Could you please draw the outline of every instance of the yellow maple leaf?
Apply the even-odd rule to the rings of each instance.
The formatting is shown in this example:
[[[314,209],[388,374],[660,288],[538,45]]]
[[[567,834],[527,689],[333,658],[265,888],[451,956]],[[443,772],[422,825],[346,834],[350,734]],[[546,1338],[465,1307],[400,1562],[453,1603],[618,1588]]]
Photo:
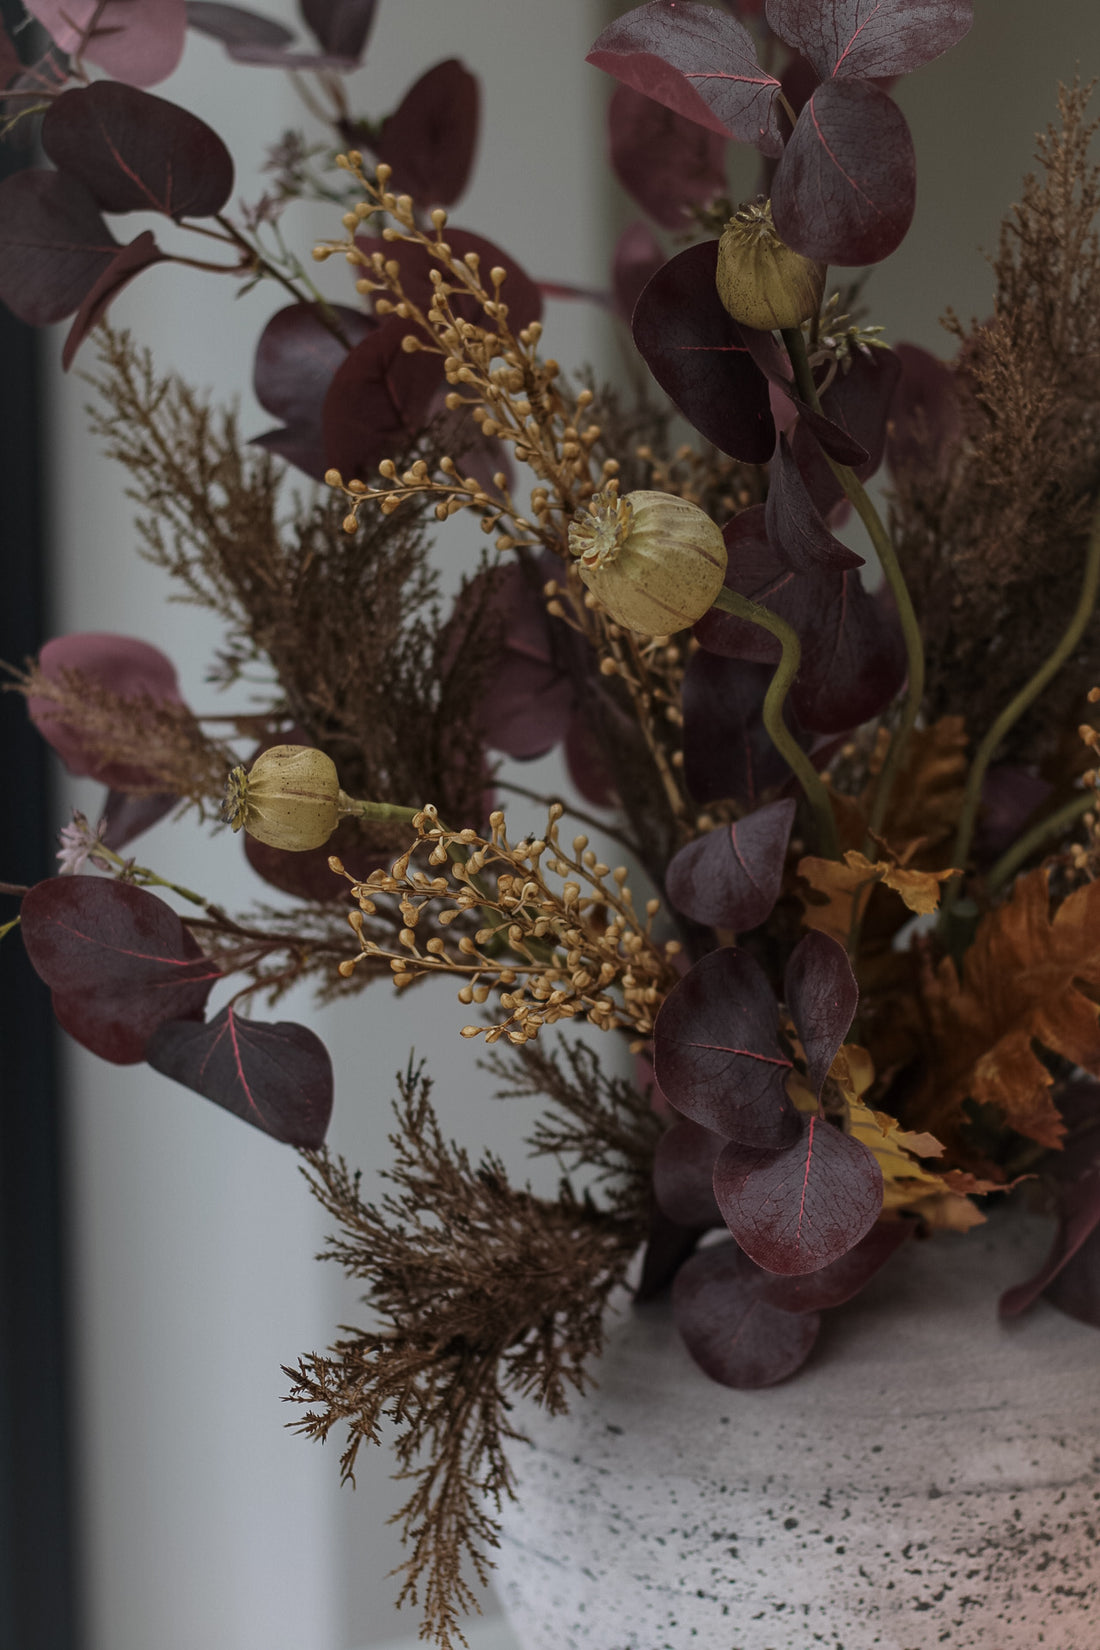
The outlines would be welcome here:
[[[1100,993],[1100,883],[1090,883],[1072,892],[1051,915],[1047,872],[1041,868],[1018,880],[1010,899],[984,917],[965,956],[963,979],[949,958],[921,986],[929,1021],[932,1054],[922,1114],[939,1136],[955,1127],[964,1099],[996,1107],[1012,1128],[1045,1146],[1058,1147],[1065,1128],[1051,1096],[1052,1076],[1036,1052],[1036,1044],[1100,1076],[1100,1011],[1092,994]]]
[[[938,907],[942,883],[955,874],[952,869],[932,871],[918,870],[884,861],[872,862],[859,850],[848,850],[840,861],[809,856],[799,861],[798,874],[816,891],[827,896],[824,904],[805,904],[804,922],[807,927],[824,931],[841,943],[847,939],[857,904],[861,916],[871,889],[879,883],[897,893],[908,909],[916,914],[931,915]]]

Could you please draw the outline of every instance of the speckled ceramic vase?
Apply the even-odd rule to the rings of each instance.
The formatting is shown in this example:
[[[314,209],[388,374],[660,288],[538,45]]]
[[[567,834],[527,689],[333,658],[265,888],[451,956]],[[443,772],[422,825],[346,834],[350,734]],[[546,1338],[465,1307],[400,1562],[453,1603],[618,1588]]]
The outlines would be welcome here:
[[[521,1405],[515,1417],[531,1442],[513,1447],[519,1501],[506,1510],[497,1584],[524,1650],[998,1650],[1095,1650],[1100,1644],[1100,1333],[1040,1302],[1025,1318],[1005,1326],[995,1316],[999,1291],[1027,1276],[1047,1249],[1049,1225],[1021,1218],[907,1247],[856,1301],[828,1316],[811,1362],[788,1383],[764,1391],[738,1392],[713,1384],[690,1363],[664,1307],[624,1308],[615,1320],[595,1391],[558,1420]]]

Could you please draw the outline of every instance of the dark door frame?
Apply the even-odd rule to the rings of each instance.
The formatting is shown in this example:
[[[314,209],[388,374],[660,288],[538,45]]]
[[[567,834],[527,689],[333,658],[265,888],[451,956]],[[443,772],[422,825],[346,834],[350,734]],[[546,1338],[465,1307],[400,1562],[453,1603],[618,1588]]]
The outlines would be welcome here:
[[[0,943],[0,1650],[78,1650],[80,1639],[75,1528],[75,1484],[66,1224],[64,1111],[58,1082],[56,1036],[48,992],[30,968],[16,929]],[[0,306],[0,661],[20,665],[44,640],[49,572],[44,534],[42,472],[42,338]],[[0,696],[0,879],[26,886],[52,873],[51,834],[56,829],[45,744],[31,728],[20,696],[3,692]],[[0,179],[29,162],[25,146],[0,143]],[[16,0],[0,0],[0,17],[9,27],[25,15]],[[17,900],[0,896],[0,925],[17,912]]]

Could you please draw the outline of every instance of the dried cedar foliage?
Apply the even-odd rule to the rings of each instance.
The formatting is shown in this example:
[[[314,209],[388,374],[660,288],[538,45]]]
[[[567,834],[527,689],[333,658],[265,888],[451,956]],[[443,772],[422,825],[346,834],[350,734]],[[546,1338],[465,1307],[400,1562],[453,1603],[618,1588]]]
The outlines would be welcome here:
[[[342,1230],[325,1255],[368,1284],[366,1298],[382,1327],[356,1333],[285,1371],[294,1381],[290,1399],[311,1406],[294,1427],[316,1439],[347,1426],[342,1472],[351,1479],[362,1441],[378,1442],[384,1419],[396,1424],[397,1476],[412,1486],[398,1517],[409,1549],[400,1600],[422,1606],[422,1635],[447,1650],[464,1641],[458,1622],[478,1601],[463,1571],[467,1562],[484,1585],[498,1534],[490,1508],[511,1490],[505,1443],[518,1435],[508,1422],[509,1394],[528,1394],[554,1414],[565,1409],[569,1389],[584,1390],[586,1362],[601,1350],[606,1303],[644,1232],[643,1212],[628,1198],[602,1210],[564,1185],[556,1202],[509,1185],[500,1159],[490,1154],[474,1166],[465,1151],[444,1140],[430,1098],[430,1081],[412,1064],[399,1082],[391,1193],[372,1206],[360,1199],[359,1176],[325,1151],[308,1154],[310,1187]],[[608,1087],[591,1089],[587,1074],[585,1083],[596,1111],[622,1109]]]
[[[422,512],[410,507],[394,519],[379,515],[355,536],[342,531],[344,509],[335,493],[310,501],[295,497],[285,517],[280,503],[284,470],[267,454],[242,442],[235,413],[213,409],[176,375],[158,376],[149,353],[124,334],[103,328],[93,429],[132,477],[128,495],[140,506],[137,525],[145,557],[171,574],[187,600],[217,612],[229,627],[218,676],[223,686],[243,678],[258,664],[272,670],[270,715],[302,731],[334,758],[348,792],[413,807],[429,800],[454,824],[479,823],[483,814],[484,762],[474,714],[495,647],[488,623],[460,649],[450,647],[437,608]]]
[[[993,268],[996,282],[993,321],[965,329],[948,317],[961,342],[955,375],[963,427],[957,447],[899,477],[894,511],[900,557],[923,622],[927,654],[929,719],[961,711],[978,736],[1052,650],[1066,625],[1081,579],[1088,525],[1100,471],[1100,168],[1089,157],[1098,122],[1086,118],[1092,87],[1075,84],[1059,93],[1060,122],[1038,138],[1039,173],[1025,179],[1021,200],[1005,218]],[[1076,658],[1013,731],[1006,755],[1024,761],[1056,748],[1061,728],[1076,723],[1085,692],[1100,672],[1100,620],[1095,618]]]

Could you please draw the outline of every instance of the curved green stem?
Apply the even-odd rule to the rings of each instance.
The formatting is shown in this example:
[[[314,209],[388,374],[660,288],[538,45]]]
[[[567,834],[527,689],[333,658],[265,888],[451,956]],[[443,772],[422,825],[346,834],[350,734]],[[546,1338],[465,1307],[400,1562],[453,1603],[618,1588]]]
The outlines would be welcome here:
[[[961,872],[965,870],[979,809],[982,785],[993,756],[1011,729],[1038,697],[1076,649],[1094,612],[1100,587],[1100,509],[1099,505],[1094,515],[1087,548],[1083,578],[1074,612],[1059,643],[1043,664],[998,715],[978,747],[971,765],[950,863]],[[960,875],[948,887],[943,909],[945,918],[949,913],[961,887]]]
[[[1039,821],[1022,835],[994,864],[986,878],[986,887],[989,893],[995,893],[1014,876],[1016,872],[1038,848],[1051,839],[1060,835],[1098,805],[1097,794],[1091,789],[1075,795],[1071,801]]]
[[[764,725],[772,741],[799,781],[815,816],[821,853],[828,858],[839,858],[835,820],[828,790],[814,766],[783,720],[784,704],[801,662],[801,644],[793,628],[766,608],[723,586],[714,602],[715,607],[768,630],[781,643],[782,655],[768,688],[763,707]]]
[[[877,782],[867,837],[880,833],[908,739],[918,717],[924,696],[925,672],[924,649],[918,620],[891,537],[864,487],[851,469],[836,462],[826,453],[822,453],[863,524],[877,554],[897,608],[907,654],[908,684],[901,719],[893,734]],[[800,397],[816,412],[822,412],[801,328],[782,330]]]

